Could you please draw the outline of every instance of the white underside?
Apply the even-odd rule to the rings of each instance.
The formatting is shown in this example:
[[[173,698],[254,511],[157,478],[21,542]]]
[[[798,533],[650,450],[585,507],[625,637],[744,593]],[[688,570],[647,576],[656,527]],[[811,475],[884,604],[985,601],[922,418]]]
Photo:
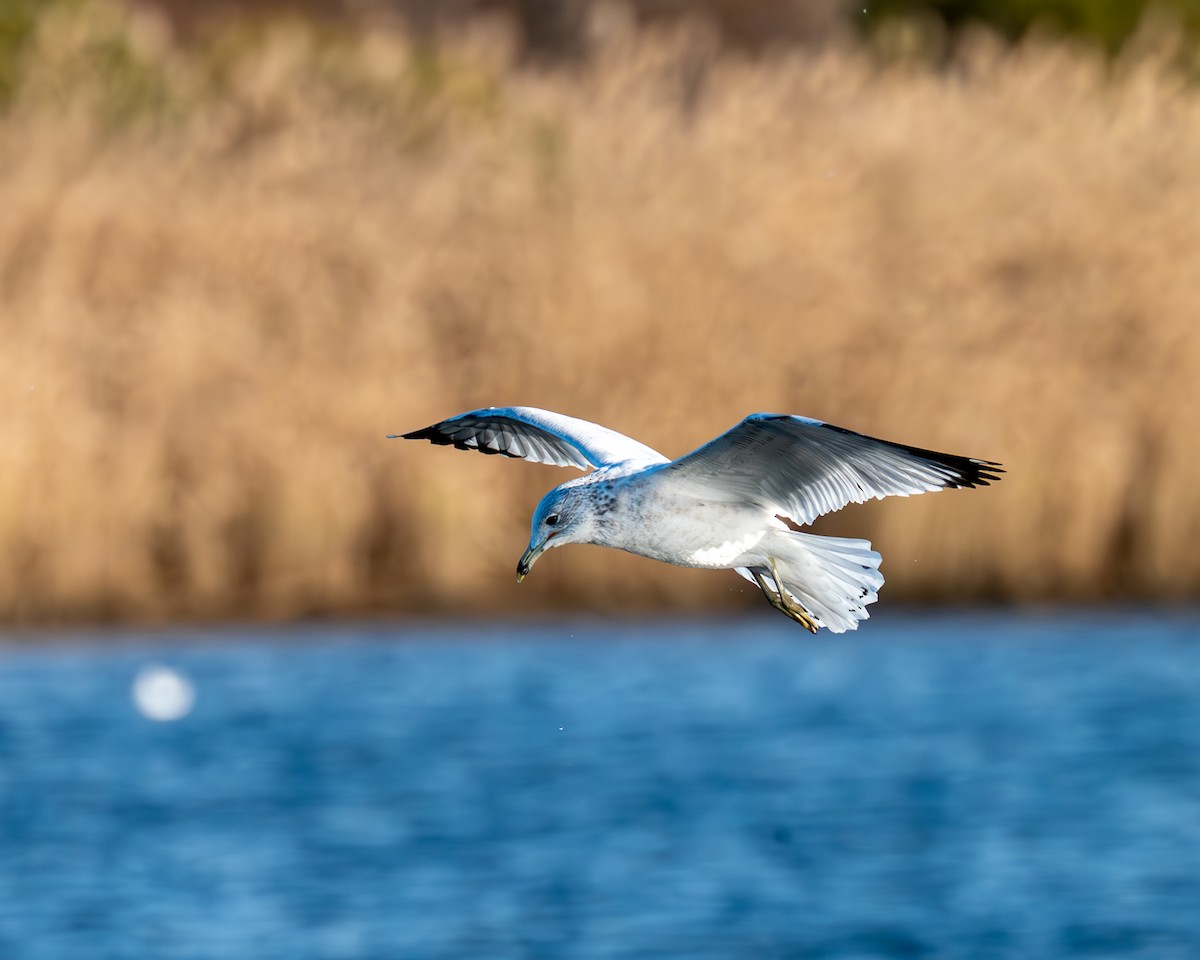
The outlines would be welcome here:
[[[587,541],[682,566],[715,569],[733,569],[753,583],[752,569],[776,589],[772,563],[783,591],[803,607],[818,625],[838,633],[856,629],[858,622],[868,618],[867,605],[876,601],[883,578],[878,569],[882,559],[867,540],[825,537],[796,531],[777,509],[745,501],[702,499],[656,488],[654,471],[644,471],[616,480],[609,498],[623,503]],[[588,480],[574,482],[587,488]],[[561,536],[549,544],[559,546]]]

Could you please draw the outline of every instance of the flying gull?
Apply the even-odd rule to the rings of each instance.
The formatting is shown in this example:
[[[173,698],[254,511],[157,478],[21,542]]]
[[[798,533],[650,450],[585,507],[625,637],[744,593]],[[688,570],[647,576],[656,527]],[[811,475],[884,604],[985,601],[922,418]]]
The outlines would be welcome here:
[[[836,633],[857,629],[884,580],[878,569],[882,558],[866,540],[818,536],[802,531],[819,516],[866,500],[990,484],[1004,472],[999,463],[936,452],[881,440],[803,416],[757,413],[690,453],[673,461],[625,435],[591,422],[540,409],[520,406],[474,410],[405,434],[391,436],[593,471],[554,488],[543,497],[533,515],[530,543],[517,565],[517,582],[522,581],[542,552],[571,542],[607,546],[685,567],[733,570],[759,587],[771,605],[815,634],[820,626]]]

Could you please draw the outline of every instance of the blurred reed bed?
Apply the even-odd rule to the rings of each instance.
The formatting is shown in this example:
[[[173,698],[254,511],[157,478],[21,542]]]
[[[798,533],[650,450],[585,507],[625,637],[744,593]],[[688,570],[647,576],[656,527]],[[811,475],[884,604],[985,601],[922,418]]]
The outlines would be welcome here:
[[[348,32],[282,22],[180,48],[159,19],[121,7],[83,2],[38,12],[0,120],[0,424],[0,618],[8,622],[133,618],[283,617],[349,613],[719,609],[758,602],[736,576],[676,570],[615,553],[575,548],[549,556],[520,589],[511,577],[537,497],[570,472],[383,439],[477,405],[526,403],[598,420],[678,456],[756,409],[806,413],[886,438],[1004,461],[1010,473],[996,488],[855,507],[820,523],[823,532],[869,536],[885,554],[886,600],[1017,601],[1195,597],[1200,580],[1197,380],[1200,376],[1200,95],[1173,71],[1170,43],[1147,43],[1112,64],[1080,48],[1031,42],[1009,51],[978,35],[941,71],[840,46],[753,59],[719,54],[702,28],[640,35],[613,9],[594,17],[592,58],[570,71],[518,70],[502,28],[466,27],[432,47],[385,26]]]

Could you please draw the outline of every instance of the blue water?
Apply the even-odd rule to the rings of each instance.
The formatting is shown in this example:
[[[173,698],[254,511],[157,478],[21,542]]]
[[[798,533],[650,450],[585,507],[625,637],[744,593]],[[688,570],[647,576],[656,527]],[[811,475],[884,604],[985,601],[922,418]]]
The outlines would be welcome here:
[[[447,627],[425,624],[52,638],[0,645],[0,958],[548,958],[1200,958],[1200,619],[1192,615],[915,616],[874,617],[857,636],[812,638],[781,617],[704,624],[667,621]],[[136,712],[129,691],[138,669],[161,661],[187,675],[198,690],[195,711],[175,723],[153,723]]]

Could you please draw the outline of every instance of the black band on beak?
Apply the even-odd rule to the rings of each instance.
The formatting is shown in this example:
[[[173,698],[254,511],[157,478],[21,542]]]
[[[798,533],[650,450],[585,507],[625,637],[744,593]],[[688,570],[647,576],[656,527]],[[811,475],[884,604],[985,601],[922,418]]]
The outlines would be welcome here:
[[[534,563],[541,552],[541,548],[535,549],[529,547],[521,557],[518,562],[516,570],[516,579],[519,584],[530,571]]]

